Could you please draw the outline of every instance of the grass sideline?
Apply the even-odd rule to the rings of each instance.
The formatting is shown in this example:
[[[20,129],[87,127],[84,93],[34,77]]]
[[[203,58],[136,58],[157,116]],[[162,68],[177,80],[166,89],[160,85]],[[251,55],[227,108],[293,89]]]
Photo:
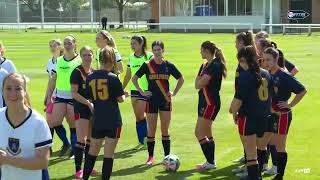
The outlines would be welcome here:
[[[112,179],[170,179],[237,179],[230,171],[237,166],[230,162],[242,155],[242,149],[236,127],[227,111],[233,95],[234,78],[236,66],[235,34],[165,33],[138,33],[147,36],[149,50],[152,41],[160,39],[165,42],[165,57],[174,63],[181,71],[185,77],[185,83],[180,92],[173,100],[173,115],[170,130],[170,134],[172,138],[172,153],[178,155],[181,161],[181,166],[177,173],[166,173],[160,165],[163,157],[160,128],[157,130],[155,152],[156,160],[158,164],[150,168],[144,165],[147,158],[147,151],[141,151],[134,153],[128,150],[137,144],[135,129],[135,122],[129,98],[121,107],[123,120],[123,131],[116,153]],[[320,162],[319,139],[319,118],[317,113],[320,105],[319,61],[320,57],[320,35],[315,33],[311,37],[295,35],[285,36],[273,34],[272,38],[284,52],[286,57],[298,66],[300,73],[296,76],[308,87],[308,93],[304,99],[293,111],[293,119],[290,129],[288,141],[288,149],[289,155],[286,173],[286,179],[320,179]],[[226,57],[229,72],[227,79],[223,81],[221,92],[221,110],[213,125],[216,144],[216,158],[218,166],[217,170],[201,173],[195,172],[195,165],[204,161],[200,147],[194,135],[194,129],[197,116],[197,92],[193,87],[195,76],[202,61],[200,55],[200,44],[206,40],[212,40],[222,49]],[[51,33],[39,31],[32,31],[25,33],[19,33],[8,31],[0,31],[0,39],[6,46],[6,57],[13,60],[17,67],[19,72],[26,74],[30,79],[29,90],[33,107],[43,114],[43,99],[47,82],[46,65],[49,58],[48,41],[54,38],[62,38],[70,32]],[[49,169],[51,179],[72,179],[74,175],[74,160],[62,160],[52,156]],[[116,40],[118,48],[123,58],[126,67],[127,57],[131,52],[129,39],[124,38],[136,33],[124,32],[112,32]],[[84,45],[89,45],[95,49],[95,34],[72,32],[78,42],[78,49]],[[103,155],[100,155],[96,164],[96,169],[101,170]],[[54,151],[58,151],[61,145],[60,141],[55,137]]]

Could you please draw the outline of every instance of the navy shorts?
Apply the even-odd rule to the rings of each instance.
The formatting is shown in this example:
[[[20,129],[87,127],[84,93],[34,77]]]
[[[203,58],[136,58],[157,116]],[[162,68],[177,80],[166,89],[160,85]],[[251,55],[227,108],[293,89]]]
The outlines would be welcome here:
[[[87,107],[80,107],[74,106],[74,110],[75,120],[81,119],[85,119],[90,120],[90,119],[92,116],[91,110]]]
[[[137,98],[138,100],[147,101],[148,101],[148,97],[141,95],[141,93],[140,92],[135,90],[131,90],[131,97],[133,98]]]
[[[172,109],[172,104],[171,102],[163,101],[157,101],[153,99],[154,100],[150,99],[149,100],[146,106],[146,112],[149,113],[158,113],[160,111],[170,111],[171,113]]]
[[[259,137],[263,137],[264,133],[267,132],[268,132],[268,121],[270,120],[270,116],[264,117],[248,117],[240,115],[238,117],[238,130],[240,135],[243,136],[248,136],[256,134]]]
[[[288,112],[284,112],[274,113],[270,116],[272,116],[273,128],[273,133],[281,135],[287,135],[289,130],[290,125],[292,120],[292,112],[290,111]]]
[[[213,97],[210,101],[205,99],[205,97],[201,96],[200,98],[199,96],[198,109],[198,117],[205,119],[214,121],[217,115],[220,110],[221,103],[220,100],[220,96],[218,96],[214,98]],[[206,102],[209,101],[210,103]]]
[[[120,137],[122,128],[120,127],[117,128],[108,130],[102,130],[92,129],[92,138],[97,139],[102,139],[106,137],[113,139],[121,138]]]
[[[56,97],[54,103],[67,103],[65,104],[73,105],[73,99],[68,99]]]

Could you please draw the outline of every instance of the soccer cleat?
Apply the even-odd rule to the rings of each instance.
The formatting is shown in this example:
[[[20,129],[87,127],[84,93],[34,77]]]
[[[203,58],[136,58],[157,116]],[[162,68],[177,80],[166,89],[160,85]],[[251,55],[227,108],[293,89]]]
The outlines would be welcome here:
[[[238,174],[236,173],[240,173],[246,171],[246,166],[244,166],[246,165],[242,166],[232,170],[232,172]]]
[[[217,167],[217,165],[215,163],[213,164],[206,162],[202,164],[196,166],[197,171],[201,172],[212,169],[216,169]]]
[[[277,166],[272,166],[272,167],[267,169],[265,172],[266,175],[273,175],[277,174]]]
[[[83,176],[83,172],[84,171],[80,170],[76,172],[75,177],[77,179],[81,179]]]
[[[244,156],[235,160],[233,160],[233,163],[236,163],[245,164],[245,157]]]
[[[74,159],[74,152],[71,150],[68,156],[69,161],[70,160]]]
[[[155,162],[155,160],[154,156],[150,156],[147,161],[146,163],[148,166],[152,166]]]
[[[263,168],[262,172],[264,172],[268,170],[269,168],[268,164],[264,164],[263,167]]]
[[[235,175],[241,179],[244,179],[248,178],[248,174],[247,170],[244,171],[240,173],[238,173]]]
[[[95,176],[98,175],[98,171],[94,169],[91,171],[91,175]]]
[[[69,150],[71,146],[69,144],[67,145],[63,145],[61,148],[59,155],[60,158],[66,155],[66,154]]]

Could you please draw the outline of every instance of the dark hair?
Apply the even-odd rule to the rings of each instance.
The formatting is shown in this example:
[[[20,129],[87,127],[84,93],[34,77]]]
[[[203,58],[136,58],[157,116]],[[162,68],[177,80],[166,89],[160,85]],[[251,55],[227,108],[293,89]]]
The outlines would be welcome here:
[[[201,47],[202,49],[206,49],[210,51],[212,55],[214,55],[221,63],[223,67],[223,74],[222,74],[225,79],[227,75],[227,70],[225,57],[224,56],[221,50],[221,49],[218,48],[213,42],[209,41],[206,41],[202,43]]]
[[[256,88],[259,88],[262,82],[262,78],[260,72],[260,68],[257,61],[257,56],[256,54],[253,46],[248,46],[241,48],[238,52],[237,57],[240,62],[241,57],[245,59],[247,63],[249,68],[249,72],[253,74],[254,74],[255,78],[255,82]]]
[[[77,42],[75,37],[71,34],[70,34],[66,36],[65,39],[69,37],[70,37],[75,45],[74,51],[76,54],[76,42]]]
[[[156,47],[154,46],[160,46],[163,50],[164,48],[164,44],[161,40],[157,40],[152,43],[152,48]]]
[[[143,36],[134,36],[130,39],[132,40],[136,40],[139,44],[142,44],[142,52],[145,57],[146,60],[147,58],[147,39]]]
[[[272,41],[265,39],[259,39],[258,42],[262,48],[266,49],[267,48],[272,47],[276,49],[278,48],[276,43]]]
[[[247,46],[252,45],[254,48],[253,33],[251,32],[245,31],[247,32],[242,32],[237,35],[236,40],[239,41],[243,42],[244,46]]]
[[[270,47],[266,49],[265,49],[264,53],[267,54],[273,55],[272,56],[275,60],[276,58],[278,62],[277,62],[279,66],[283,68],[285,67],[285,63],[284,56],[281,50]]]

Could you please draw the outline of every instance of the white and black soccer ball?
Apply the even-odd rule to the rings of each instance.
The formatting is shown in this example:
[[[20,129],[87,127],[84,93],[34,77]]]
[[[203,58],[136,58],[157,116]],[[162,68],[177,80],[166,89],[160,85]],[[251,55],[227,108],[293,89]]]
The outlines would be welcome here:
[[[180,161],[178,157],[176,155],[170,154],[171,155],[167,155],[164,159],[163,162],[163,166],[166,171],[174,171],[174,172],[178,170],[180,166]]]

